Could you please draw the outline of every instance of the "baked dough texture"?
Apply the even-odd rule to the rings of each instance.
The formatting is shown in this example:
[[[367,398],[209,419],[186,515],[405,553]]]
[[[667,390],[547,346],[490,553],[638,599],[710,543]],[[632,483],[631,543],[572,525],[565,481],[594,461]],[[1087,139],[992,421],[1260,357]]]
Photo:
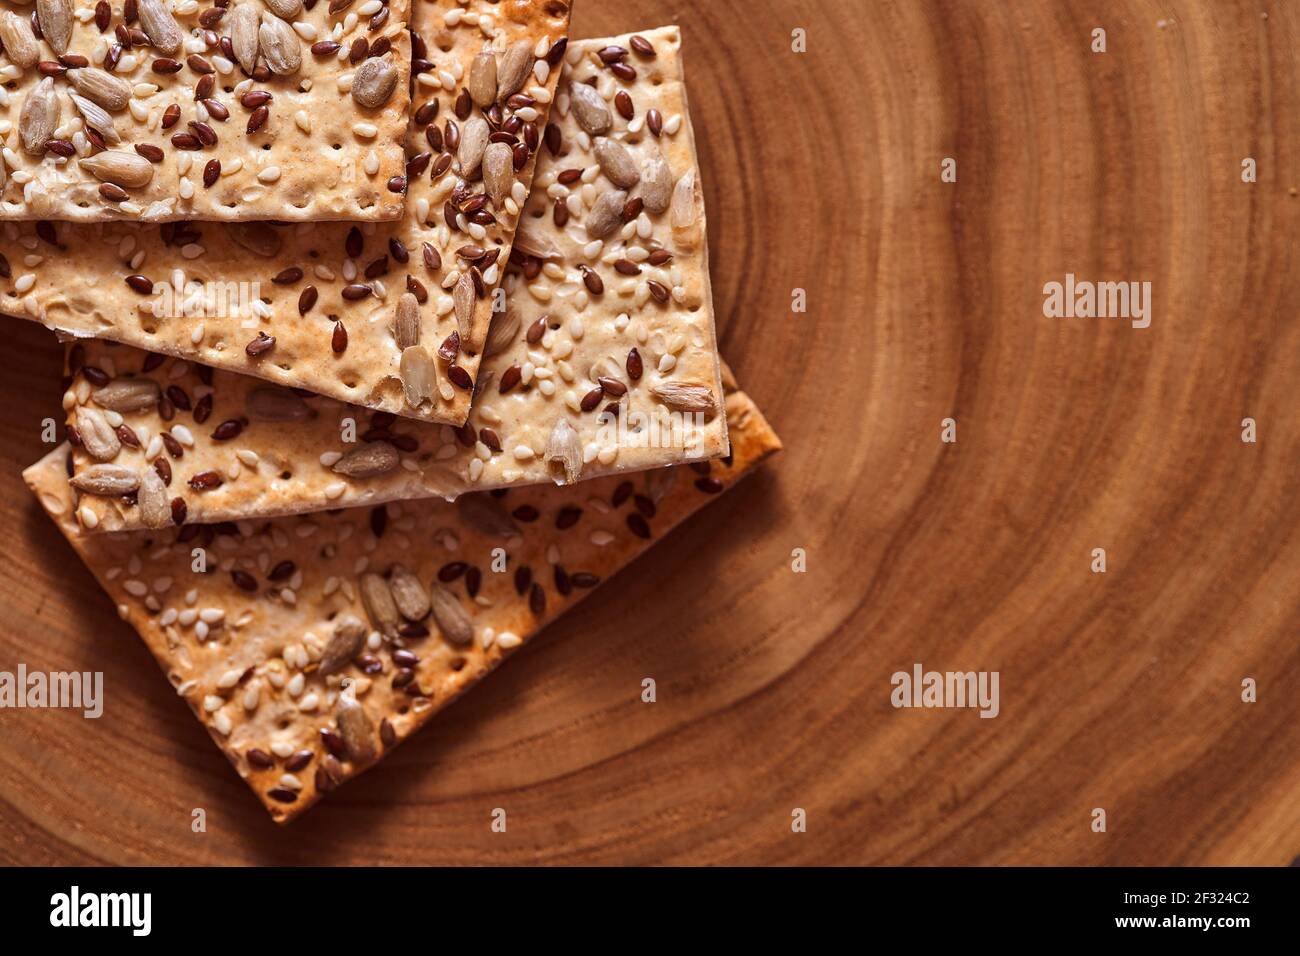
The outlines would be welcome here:
[[[44,38],[34,39],[36,62],[9,49],[0,59],[0,141],[0,220],[155,223],[186,220],[394,220],[403,210],[404,139],[409,119],[408,0],[319,0],[305,6],[302,0],[232,0],[225,8],[203,0],[114,0],[101,19],[93,0],[53,0],[37,7],[37,17],[70,23],[69,42],[43,24]],[[20,19],[32,16],[33,6],[0,6],[0,40],[34,35]],[[379,73],[359,91],[366,105],[351,94],[354,77]]]
[[[733,453],[724,460],[603,478],[566,487],[547,485],[462,496],[455,504],[429,500],[225,525],[98,535],[80,534],[66,477],[67,448],[56,450],[24,473],[25,480],[131,626],[138,631],[171,682],[276,822],[290,821],[339,784],[372,765],[559,615],[781,447],[777,438],[747,395],[733,391],[726,399]]]
[[[552,481],[561,483],[724,456],[728,447],[708,273],[705,220],[681,70],[680,35],[674,27],[639,35],[571,43],[553,121],[562,142],[557,153],[542,152],[506,286],[508,308],[494,320],[472,411],[463,428],[440,427],[269,387],[264,381],[93,340],[71,347],[72,384],[65,397],[77,476],[104,467],[79,439],[101,416],[130,432],[109,461],[138,475],[153,467],[166,479],[170,510],[142,508],[137,496],[106,485],[107,494],[82,493],[75,512],[86,531],[111,531],[145,526],[147,517],[203,523],[287,514]],[[608,107],[612,134],[638,170],[662,163],[673,192],[682,186],[683,208],[637,213],[600,241],[587,236],[586,221],[605,194],[615,189],[595,155],[601,147],[576,119],[568,90],[588,84]],[[638,77],[631,83],[609,71],[610,63],[634,62]],[[631,122],[618,113],[615,96],[630,90]],[[664,125],[656,137],[641,122],[656,108]],[[638,182],[628,193],[632,201],[655,185]],[[146,400],[122,402],[134,384]],[[518,250],[520,244],[551,255],[544,259]],[[604,290],[594,295],[586,285],[593,275]],[[662,302],[649,291],[653,281],[664,291]]]
[[[471,1],[414,0],[412,34],[402,29],[392,43],[405,64],[409,42],[415,45],[413,93],[405,152],[406,202],[402,219],[392,222],[191,222],[142,225],[132,223],[0,222],[0,313],[31,319],[76,338],[99,337],[395,414],[460,426],[468,414],[480,353],[542,142],[567,37],[568,6],[558,0]],[[519,90],[479,108],[467,91],[475,62],[486,55],[516,76]],[[407,292],[420,301],[422,363],[404,359],[394,328],[399,300]],[[465,139],[480,143],[485,157],[509,148],[507,169],[494,165],[494,196],[483,182],[484,161]],[[428,381],[411,402],[404,371],[422,364]],[[453,358],[439,359],[435,351],[455,331],[459,343]],[[346,103],[335,102],[333,113],[347,112]],[[404,79],[393,99],[407,95]]]

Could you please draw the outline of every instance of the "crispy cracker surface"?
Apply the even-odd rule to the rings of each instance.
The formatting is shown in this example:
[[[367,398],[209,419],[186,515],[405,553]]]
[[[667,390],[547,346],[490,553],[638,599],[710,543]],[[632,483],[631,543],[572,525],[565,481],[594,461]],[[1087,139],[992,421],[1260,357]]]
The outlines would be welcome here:
[[[466,496],[454,504],[432,500],[257,522],[88,536],[79,534],[65,475],[66,447],[51,454],[23,474],[27,483],[118,607],[120,615],[139,632],[171,682],[273,817],[283,823],[386,754],[549,622],[781,447],[749,397],[735,391],[726,398],[733,448],[729,459],[652,471],[630,478],[612,476],[569,487],[548,486]]]
[[[338,4],[320,0],[307,9],[300,0],[238,0],[223,8],[205,0],[131,0],[136,12],[127,23],[123,3],[105,4],[107,16],[100,18],[96,2],[52,0],[37,13],[57,26],[35,41],[38,63],[8,50],[0,101],[4,177],[0,178],[0,220],[33,220],[159,222],[181,220],[392,220],[402,213],[403,189],[391,180],[403,175],[408,110],[409,49],[407,23],[411,0],[358,0],[333,13]],[[0,40],[34,36],[16,18],[29,17],[31,6],[0,9]],[[359,89],[364,105],[350,92],[365,60],[375,60],[362,76],[377,76]],[[65,18],[70,28],[66,45],[56,23]],[[248,70],[231,44],[236,36]]]
[[[635,35],[571,44],[554,121],[561,142],[556,153],[543,152],[526,212],[524,245],[537,250],[542,242],[563,251],[545,262],[516,250],[517,270],[507,277],[508,310],[494,321],[473,411],[462,429],[439,428],[308,396],[274,393],[263,382],[96,341],[73,348],[69,367],[76,377],[65,399],[74,441],[104,415],[131,434],[108,459],[79,446],[74,457],[76,474],[125,468],[140,476],[151,466],[167,479],[166,498],[176,516],[194,523],[260,517],[551,481],[563,482],[719,457],[727,448],[705,242],[705,225],[675,27]],[[586,236],[586,215],[615,186],[602,171],[593,138],[574,117],[566,89],[587,84],[609,107],[611,130],[639,165],[664,163],[674,190],[684,184],[685,209],[652,216],[642,211],[601,241]],[[82,494],[76,511],[85,529],[107,531],[144,526],[149,515],[170,524],[172,511],[148,508],[110,483],[107,494]],[[133,384],[155,398],[126,409],[118,394]],[[634,62],[634,81],[610,72],[610,67]],[[599,296],[586,289],[582,269],[606,287]],[[639,124],[659,109],[658,137]],[[649,291],[651,281],[670,291],[662,303]],[[614,101],[631,90],[623,106],[633,119],[626,120]],[[679,387],[696,405],[665,392]],[[148,493],[163,496],[157,480]]]
[[[402,220],[389,223],[184,222],[150,226],[121,223],[4,223],[0,277],[0,312],[32,319],[77,338],[101,337],[404,416],[459,425],[465,421],[493,305],[532,178],[559,72],[546,59],[562,59],[569,7],[554,0],[511,0],[508,16],[497,16],[504,6],[486,1],[416,0],[412,10],[415,77],[407,145],[407,201]],[[518,91],[478,107],[468,92],[474,61],[487,53],[503,67],[513,61]],[[416,340],[399,339],[395,324],[401,298],[410,293],[421,315]],[[470,138],[484,146],[483,156],[511,151],[506,170],[494,164],[493,195],[482,179],[485,161],[465,143]],[[454,333],[459,347],[441,359],[437,350]],[[404,52],[408,34],[401,30],[397,43]]]

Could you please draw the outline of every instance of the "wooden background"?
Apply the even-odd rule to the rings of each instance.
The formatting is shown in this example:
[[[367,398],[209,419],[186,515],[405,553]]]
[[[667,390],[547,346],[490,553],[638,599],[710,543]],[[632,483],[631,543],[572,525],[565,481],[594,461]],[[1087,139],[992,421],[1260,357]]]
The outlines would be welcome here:
[[[711,222],[715,296],[725,355],[788,444],[783,456],[615,580],[392,758],[283,831],[272,825],[24,491],[18,471],[41,454],[38,419],[57,410],[58,352],[41,329],[9,320],[0,412],[3,485],[0,668],[104,670],[108,712],[96,723],[64,711],[0,712],[0,861],[11,863],[492,863],[1285,864],[1300,854],[1300,409],[1300,245],[1300,15],[1284,2],[867,2],[863,0],[578,0],[574,34],[584,37],[680,21]],[[891,709],[889,675],[920,661],[928,668],[1000,670],[1002,715]],[[1085,279],[1152,281],[1155,319],[1145,331],[1116,320],[1043,318],[1041,285],[1070,271]],[[639,703],[639,681],[657,678],[659,703]],[[506,807],[509,833],[490,834],[489,813]],[[208,809],[208,833],[190,833],[190,810]],[[1092,548],[1107,549],[1109,572],[1090,574]],[[940,161],[958,159],[958,183],[940,183]],[[808,314],[790,314],[793,288],[808,290]],[[791,808],[807,809],[808,833],[791,834]],[[1242,678],[1258,681],[1259,703],[1240,702]],[[808,30],[808,53],[789,52],[793,28]],[[940,443],[940,421],[958,420],[957,444]],[[1108,833],[1090,832],[1092,808],[1108,810]],[[1240,442],[1244,416],[1258,421],[1259,443]],[[1108,52],[1090,53],[1090,30],[1105,27]],[[790,571],[794,547],[808,549],[808,573]],[[1258,183],[1242,183],[1240,162],[1257,160]]]

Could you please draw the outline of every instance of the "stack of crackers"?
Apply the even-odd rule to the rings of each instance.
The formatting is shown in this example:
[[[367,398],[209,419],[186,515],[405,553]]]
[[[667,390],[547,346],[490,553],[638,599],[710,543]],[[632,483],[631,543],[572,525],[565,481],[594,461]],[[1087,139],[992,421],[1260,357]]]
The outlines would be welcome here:
[[[541,629],[780,447],[775,435],[717,356],[703,194],[675,26],[606,39],[570,40],[568,0],[76,0],[0,1],[0,311],[49,326],[66,343],[66,443],[25,472],[26,482],[275,820],[285,822],[379,759]]]

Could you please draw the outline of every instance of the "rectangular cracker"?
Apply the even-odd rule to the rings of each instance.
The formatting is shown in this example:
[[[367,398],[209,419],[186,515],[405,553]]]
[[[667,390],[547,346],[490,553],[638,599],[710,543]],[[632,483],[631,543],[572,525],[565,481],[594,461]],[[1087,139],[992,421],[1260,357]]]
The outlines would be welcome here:
[[[409,118],[409,0],[315,0],[307,10],[302,0],[237,0],[224,9],[207,0],[116,0],[98,20],[95,0],[48,0],[41,4],[0,11],[0,37],[8,46],[4,75],[11,86],[0,87],[0,135],[7,178],[0,174],[0,220],[126,221],[152,223],[182,220],[393,220],[403,213],[403,142]],[[272,95],[252,132],[248,130],[258,103],[243,104],[245,94],[259,90]],[[28,18],[36,9],[44,38],[36,39]],[[357,94],[351,95],[352,81],[370,58]],[[161,151],[147,159],[135,147]],[[126,23],[126,6],[138,12]]]
[[[435,500],[203,528],[90,536],[79,534],[65,477],[65,449],[59,449],[23,473],[28,484],[115,603],[121,616],[139,632],[171,682],[276,821],[287,822],[407,737],[553,619],[781,446],[748,396],[735,391],[726,397],[734,454],[724,461],[645,472],[630,495],[613,476],[572,487],[545,486],[464,497],[455,505]],[[515,525],[508,513],[525,506],[536,510],[537,521]],[[339,700],[344,678],[353,679],[358,708]],[[194,548],[203,548],[209,573],[193,573]],[[509,556],[499,573],[490,569],[498,547]],[[424,617],[422,603],[436,590],[435,611]]]
[[[502,6],[487,0],[416,0],[414,8],[415,97],[407,144],[409,181],[405,217],[395,223],[193,223],[144,226],[132,224],[2,223],[9,262],[0,257],[0,312],[33,319],[79,338],[97,336],[307,390],[357,405],[436,422],[464,423],[493,301],[532,177],[541,137],[560,70],[551,70],[545,56],[560,60],[567,34],[568,8],[550,0],[511,0],[511,18],[497,18]],[[460,121],[455,107],[466,91],[473,61],[490,44],[504,65],[508,51],[516,50],[524,88],[501,107],[502,133],[517,128],[516,144],[529,155],[498,199],[482,205],[483,184],[460,179],[459,154],[446,148],[464,126],[482,129],[483,115],[468,99],[475,123]],[[393,334],[394,314],[403,289],[424,300],[421,347],[430,355],[454,330],[463,347],[453,362],[438,361],[431,395],[412,406],[403,391],[401,354]],[[478,243],[485,256],[469,267],[456,251]]]
[[[74,443],[82,433],[124,423],[134,444],[110,445],[97,461],[82,445],[73,456],[79,483],[126,468],[146,484],[144,505],[116,482],[87,484],[76,511],[83,528],[108,531],[170,524],[177,518],[199,523],[286,514],[543,482],[563,482],[722,456],[727,449],[725,416],[715,413],[722,395],[709,289],[703,209],[687,231],[658,221],[650,239],[609,237],[591,258],[577,248],[582,225],[556,228],[552,205],[565,196],[554,188],[563,169],[597,169],[578,125],[566,122],[562,97],[556,121],[567,141],[559,158],[544,152],[525,214],[532,244],[543,241],[565,246],[563,276],[511,274],[510,310],[493,324],[490,353],[480,366],[480,389],[467,426],[456,430],[375,415],[325,399],[276,392],[244,375],[201,369],[100,342],[79,344],[70,359],[73,385],[65,396]],[[677,31],[671,28],[644,34],[657,56],[636,58],[644,77],[632,104],[660,109],[669,126],[658,139],[677,180],[697,175],[681,77]],[[560,84],[609,73],[595,53],[632,45],[627,37],[571,44],[575,56]],[[644,266],[642,276],[620,279],[610,263],[630,255],[644,260],[650,248],[663,248],[676,258],[661,267]],[[708,399],[698,410],[673,408],[656,399],[654,390],[685,383]],[[600,297],[587,295],[576,267],[580,262],[604,273],[611,287]],[[134,411],[115,396],[141,380],[151,396],[169,396]],[[664,305],[646,292],[646,278],[656,278],[680,291]],[[565,436],[581,459],[571,476],[557,458]],[[628,374],[627,356],[635,348],[644,368],[638,380]],[[503,393],[500,384],[517,374],[520,383]],[[601,401],[584,411],[583,399],[592,394]],[[578,223],[585,208],[579,199],[572,222]],[[358,459],[372,461],[362,472],[352,467]],[[164,446],[164,433],[182,436]],[[548,313],[544,334],[536,325]],[[144,474],[153,463],[160,477]],[[690,202],[699,201],[692,181]]]

